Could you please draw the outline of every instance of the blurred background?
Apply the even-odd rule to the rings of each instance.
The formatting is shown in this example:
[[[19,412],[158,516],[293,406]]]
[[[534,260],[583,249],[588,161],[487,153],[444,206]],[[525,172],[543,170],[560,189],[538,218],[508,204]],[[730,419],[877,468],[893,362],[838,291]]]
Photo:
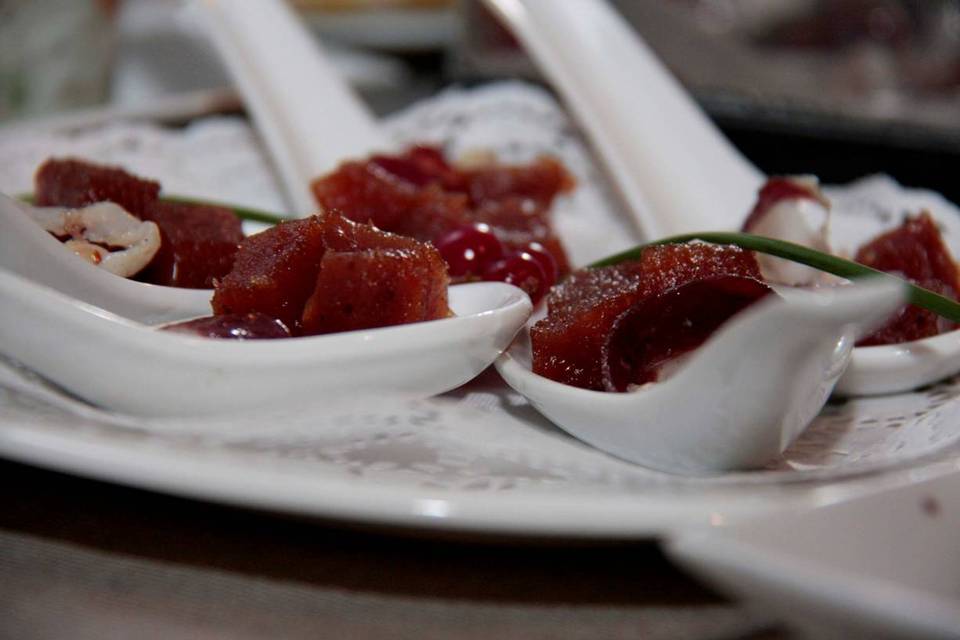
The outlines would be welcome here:
[[[960,0],[612,0],[740,148],[769,173],[815,172],[827,181],[840,182],[881,170],[907,184],[935,187],[957,203],[960,195],[952,175],[960,154]],[[184,0],[0,0],[0,125],[37,122],[80,110],[175,120],[208,111],[240,110],[228,78]],[[356,88],[378,113],[389,113],[452,84],[476,84],[509,77],[540,81],[521,49],[476,0],[290,0]]]

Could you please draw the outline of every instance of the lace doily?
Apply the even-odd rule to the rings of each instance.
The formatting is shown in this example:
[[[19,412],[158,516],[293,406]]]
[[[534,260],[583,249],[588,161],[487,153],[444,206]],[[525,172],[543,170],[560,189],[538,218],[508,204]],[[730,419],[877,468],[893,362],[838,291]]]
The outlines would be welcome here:
[[[492,370],[454,392],[414,403],[377,406],[360,415],[306,415],[282,411],[248,420],[206,421],[135,419],[106,413],[70,398],[11,363],[0,361],[0,425],[20,425],[88,440],[136,442],[138,446],[242,460],[244,464],[277,465],[295,464],[376,483],[397,483],[431,490],[449,488],[483,491],[517,491],[532,486],[553,491],[580,489],[639,491],[653,487],[771,483],[847,476],[928,458],[954,455],[960,432],[960,378],[912,393],[878,398],[860,398],[828,406],[798,441],[766,470],[701,479],[679,478],[621,462],[574,441],[539,415],[524,399],[509,389]],[[479,147],[491,148],[504,160],[523,160],[544,152],[559,155],[580,181],[576,194],[557,204],[556,222],[575,263],[581,264],[638,242],[630,221],[618,209],[592,159],[568,118],[548,94],[531,86],[509,83],[472,90],[450,90],[392,117],[385,123],[398,145],[427,141],[443,144],[454,155]],[[166,192],[281,211],[284,202],[254,133],[243,119],[218,117],[201,120],[181,129],[122,123],[92,130],[0,133],[0,192],[30,192],[34,168],[48,156],[77,156],[124,167],[162,182]],[[852,246],[882,228],[896,224],[904,213],[927,207],[945,226],[947,241],[960,256],[960,211],[936,194],[904,189],[886,177],[872,177],[848,186],[828,189],[837,214],[833,230],[838,247]]]

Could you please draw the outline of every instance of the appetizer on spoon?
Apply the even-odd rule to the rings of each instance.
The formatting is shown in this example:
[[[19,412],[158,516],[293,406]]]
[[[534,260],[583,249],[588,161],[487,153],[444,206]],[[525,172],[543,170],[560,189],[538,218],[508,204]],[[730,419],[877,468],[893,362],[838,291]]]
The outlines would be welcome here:
[[[485,0],[525,46],[565,100],[594,144],[642,230],[650,238],[709,230],[739,229],[766,178],[727,141],[627,23],[603,0],[556,3],[549,0]],[[912,389],[960,371],[960,334],[953,332],[895,345],[860,347],[854,349],[849,367],[836,388],[846,395],[889,393]],[[790,216],[795,223],[802,224],[800,212]]]
[[[328,405],[348,399],[359,401],[373,397],[425,397],[456,387],[480,373],[507,346],[528,315],[532,304],[522,291],[505,283],[481,283],[449,287],[440,255],[427,245],[344,220],[333,214],[286,223],[243,241],[235,266],[218,287],[213,307],[219,318],[178,327],[178,333],[156,330],[161,323],[190,320],[211,314],[211,290],[156,286],[125,279],[72,253],[28,214],[28,206],[0,193],[0,289],[6,302],[0,311],[0,350],[82,398],[113,410],[149,415],[204,415],[286,406]],[[251,338],[251,323],[235,323],[228,315],[259,313],[300,334],[346,332],[282,340],[230,341],[196,337],[187,333]],[[313,250],[291,254],[284,246],[303,247],[306,242]],[[364,278],[349,277],[359,269]]]
[[[555,423],[581,439],[619,457],[676,473],[705,473],[758,466],[782,452],[821,408],[847,363],[855,340],[896,329],[899,317],[890,322],[889,313],[908,300],[918,311],[953,323],[960,321],[960,303],[870,267],[791,243],[749,234],[715,232],[672,237],[619,254],[576,272],[549,295],[546,312],[497,364],[504,378]],[[770,287],[763,279],[757,258],[746,248],[864,283],[810,290]]]
[[[902,301],[902,288],[894,282],[879,282],[812,293],[802,291],[783,300],[770,299],[740,314],[691,355],[672,376],[625,393],[612,393],[575,387],[535,374],[528,335],[526,331],[495,364],[509,385],[528,398],[539,411],[570,434],[614,456],[671,473],[699,475],[759,467],[784,451],[821,409],[846,365],[856,337],[884,320]]]
[[[392,327],[279,340],[221,340],[164,330],[96,307],[5,270],[0,271],[0,350],[72,393],[99,406],[125,413],[152,416],[198,416],[289,409],[325,409],[342,403],[367,403],[375,399],[423,398],[457,387],[479,374],[507,346],[530,312],[529,298],[517,288],[501,283],[479,283],[452,287],[448,298],[453,317]],[[112,275],[112,281],[127,282]]]
[[[450,287],[441,255],[429,245],[350,221],[334,213],[280,224],[242,241],[230,261],[232,268],[218,280],[216,291],[157,286],[129,280],[114,272],[117,260],[135,271],[152,262],[138,245],[155,245],[156,225],[131,216],[112,201],[76,208],[37,208],[0,195],[0,266],[66,293],[63,297],[9,273],[3,285],[7,305],[0,330],[0,349],[85,399],[115,410],[152,415],[194,415],[367,400],[373,397],[424,397],[455,387],[481,372],[506,346],[529,313],[531,303],[522,291],[506,284],[488,283]],[[135,177],[111,169],[111,180],[96,182],[102,170],[89,165],[69,171],[89,190],[93,184],[143,185]],[[272,338],[302,336],[291,340],[243,343],[207,339],[219,346],[197,346],[197,335],[224,338]],[[116,244],[131,228],[131,250],[117,250]],[[177,333],[156,330],[156,324],[188,320],[172,327]],[[57,182],[63,192],[69,191],[69,180]],[[62,244],[53,234],[71,236]],[[90,363],[96,363],[97,375],[90,375]],[[140,393],[146,379],[150,393]]]

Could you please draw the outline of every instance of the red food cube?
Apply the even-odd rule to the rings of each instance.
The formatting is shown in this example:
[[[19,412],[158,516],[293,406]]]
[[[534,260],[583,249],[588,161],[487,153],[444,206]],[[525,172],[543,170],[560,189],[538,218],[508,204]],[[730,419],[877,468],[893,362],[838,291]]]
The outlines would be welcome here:
[[[469,222],[466,198],[463,194],[446,192],[437,184],[419,186],[395,175],[373,162],[346,162],[332,173],[315,181],[312,187],[319,204],[327,211],[337,210],[350,219],[362,223],[371,222],[380,229],[425,241],[429,241],[441,233]]]
[[[327,251],[321,262],[314,290],[304,309],[301,326],[304,334],[315,334],[372,328],[443,318],[448,315],[446,266],[436,249],[430,245],[413,239],[385,232],[370,225],[357,224],[333,212],[325,217],[325,242]]]
[[[325,245],[329,251],[350,252],[371,249],[412,249],[421,247],[425,244],[407,237],[387,232],[371,224],[359,223],[348,218],[336,210],[324,215],[323,237]]]
[[[610,346],[615,327],[624,317],[621,332],[637,322],[627,313],[633,308],[664,308],[652,302],[655,297],[681,291],[691,294],[703,293],[695,288],[682,289],[690,283],[727,277],[744,278],[762,283],[758,265],[753,254],[734,247],[689,243],[681,245],[651,246],[644,251],[639,260],[602,268],[576,271],[548,297],[548,315],[531,329],[534,372],[557,381],[587,389],[602,390],[620,383],[611,379],[608,359],[625,353],[629,338],[620,337]],[[666,343],[645,349],[650,354],[677,353],[690,341],[682,334],[672,334],[666,330],[657,330],[656,335]],[[630,382],[640,382],[649,376],[644,362],[631,362],[628,368],[642,378]],[[663,312],[658,315],[667,320],[678,314]],[[678,310],[686,312],[686,305]]]
[[[258,312],[280,320],[294,332],[298,331],[304,306],[314,289],[321,261],[325,252],[323,218],[315,216],[306,219],[284,222],[243,240],[236,255],[232,270],[216,284],[212,305],[216,315]]]
[[[35,198],[38,205],[47,206],[81,207],[104,201],[114,202],[136,217],[155,222],[161,232],[161,247],[151,263],[137,276],[140,280],[154,284],[191,288],[210,288],[215,280],[230,271],[237,246],[243,237],[240,219],[231,211],[222,207],[162,202],[158,200],[160,185],[156,182],[139,178],[119,168],[108,167],[73,159],[50,159],[39,168],[35,176]]]
[[[448,163],[439,149],[434,147],[414,147],[401,155],[377,155],[366,161],[344,163],[334,172],[315,181],[312,186],[316,199],[325,210],[340,210],[349,219],[359,222],[371,222],[381,229],[425,241],[432,241],[455,229],[479,222],[487,223],[508,249],[519,250],[531,242],[538,242],[552,254],[563,275],[569,269],[567,257],[549,222],[548,209],[555,197],[572,189],[574,180],[559,161],[543,157],[526,166],[491,166],[461,171]]]
[[[334,211],[321,216],[284,223],[248,238],[241,245],[233,269],[217,286],[213,301],[215,314],[259,312],[281,320],[297,334],[308,335],[377,327],[448,317],[446,265],[435,248],[412,239],[384,232],[370,225],[354,223]]]
[[[38,206],[80,207],[100,202],[108,201],[116,203],[135,216],[141,217],[148,205],[157,199],[160,189],[159,183],[139,178],[119,168],[102,166],[74,159],[49,159],[35,173],[35,201]]]
[[[533,372],[563,383],[584,388],[598,390],[603,388],[601,351],[615,319],[642,296],[641,287],[643,273],[639,261],[595,269],[576,271],[547,297],[548,316],[535,324],[530,331],[533,354]]]
[[[571,192],[576,182],[560,161],[544,155],[528,165],[509,166],[493,165],[463,171],[467,190],[473,205],[477,206],[489,201],[512,197],[529,198],[548,208],[558,194]]]
[[[601,351],[602,375],[605,391],[626,391],[632,383],[636,385],[657,381],[660,368],[672,360],[699,347],[724,323],[734,315],[772,292],[767,285],[751,277],[723,275],[692,281],[643,298],[617,318]]]
[[[425,246],[418,252],[390,249],[370,249],[351,252],[328,251],[323,258],[313,294],[307,302],[303,313],[302,328],[304,334],[319,334],[382,327],[447,317],[445,268],[441,260],[433,261],[424,254],[428,250]]]
[[[433,146],[412,146],[403,156],[417,167],[422,174],[430,176],[432,180],[440,183],[445,190],[462,190],[465,185],[464,177],[462,173],[448,163],[441,148]]]
[[[461,190],[465,187],[462,174],[448,164],[441,150],[437,147],[423,146],[414,146],[400,156],[376,155],[371,158],[371,163],[401,179],[418,186],[422,187],[432,183],[438,184],[447,190]]]
[[[878,236],[860,248],[855,257],[856,261],[879,270],[893,273],[909,279],[913,283],[955,300],[960,292],[960,280],[957,267],[934,221],[926,211],[915,217],[908,217],[901,226]],[[955,329],[956,325],[931,311],[911,305],[903,306],[882,328],[859,342],[859,346],[892,344],[920,339]]]
[[[230,209],[214,206],[155,201],[146,206],[142,218],[157,223],[161,233],[161,246],[156,256],[137,278],[154,284],[190,288],[212,288],[216,279],[223,278],[230,270],[243,235],[240,219]]]

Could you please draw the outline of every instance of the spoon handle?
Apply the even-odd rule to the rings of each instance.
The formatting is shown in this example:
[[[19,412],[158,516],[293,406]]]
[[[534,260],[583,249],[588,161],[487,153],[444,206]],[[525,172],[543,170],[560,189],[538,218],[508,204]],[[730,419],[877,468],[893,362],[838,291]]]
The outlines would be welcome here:
[[[215,45],[236,83],[261,135],[265,141],[294,212],[304,216],[314,213],[319,209],[310,189],[310,181],[333,169],[344,159],[365,155],[387,145],[386,138],[379,130],[373,116],[325,57],[318,43],[288,6],[280,0],[199,0],[194,4],[204,14]]]
[[[732,146],[630,26],[603,0],[484,0],[520,40],[562,96],[594,144],[641,229],[649,239],[685,232],[739,228],[764,177]]]

